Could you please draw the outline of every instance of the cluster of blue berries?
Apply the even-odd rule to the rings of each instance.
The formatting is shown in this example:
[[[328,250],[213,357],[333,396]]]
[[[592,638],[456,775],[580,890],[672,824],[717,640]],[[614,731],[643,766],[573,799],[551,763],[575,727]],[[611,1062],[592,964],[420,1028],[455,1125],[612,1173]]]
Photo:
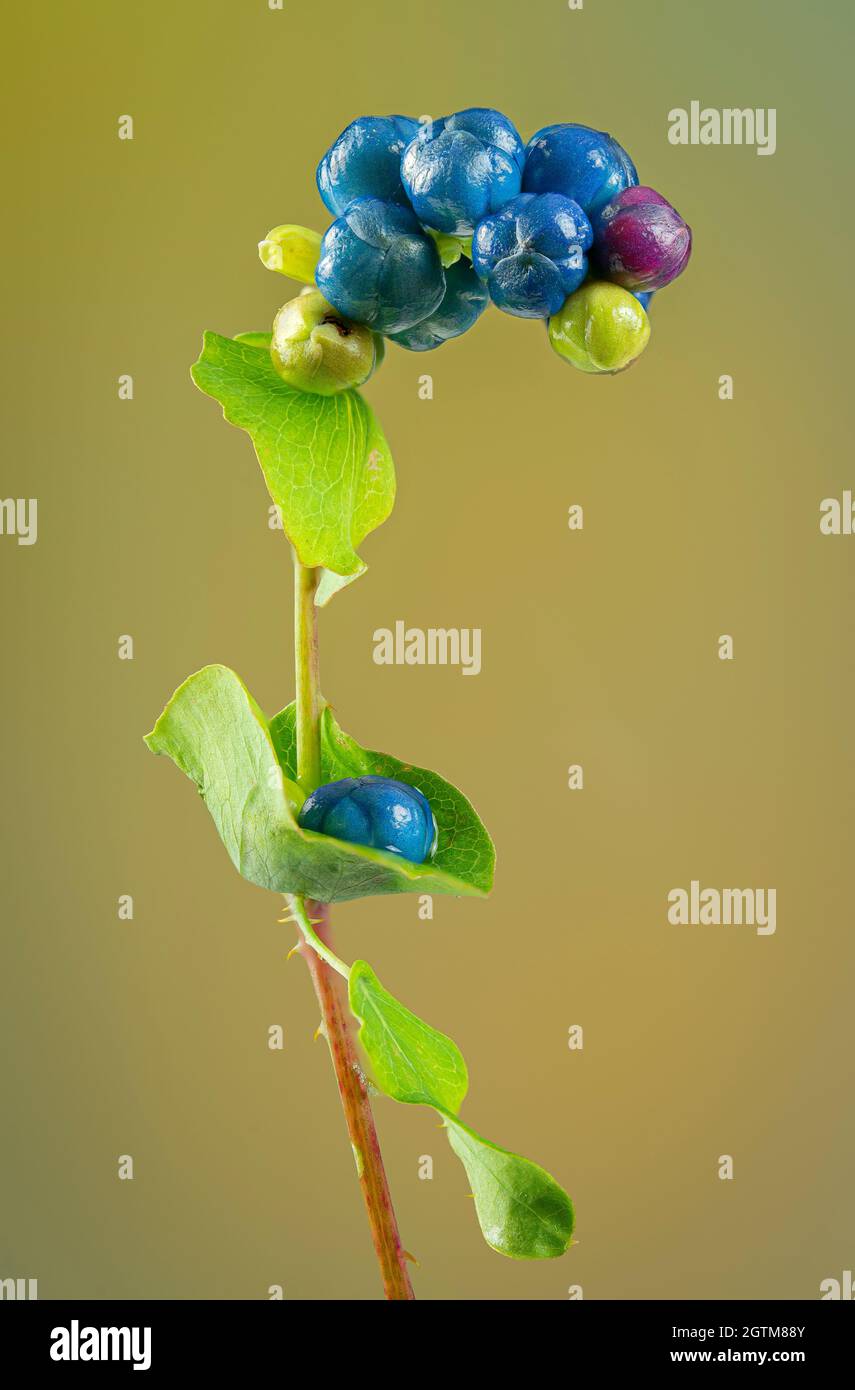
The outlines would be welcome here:
[[[473,108],[439,120],[418,122],[402,116],[357,118],[343,131],[318,165],[317,181],[322,200],[335,219],[323,238],[315,276],[318,289],[338,312],[411,350],[429,350],[469,330],[491,300],[499,309],[516,316],[543,319],[558,315],[578,289],[596,279],[621,287],[645,308],[651,295],[683,270],[691,248],[691,232],[673,208],[652,189],[638,189],[638,174],[628,154],[611,136],[577,124],[552,125],[537,132],[526,146],[507,117],[492,109]],[[615,316],[614,296],[606,299],[607,314]],[[629,189],[645,196],[625,198]]]
[[[431,350],[469,330],[490,302],[511,315],[548,321],[550,343],[561,356],[585,372],[619,372],[641,353],[650,335],[646,310],[652,294],[679,276],[691,256],[691,230],[666,199],[651,188],[640,186],[633,161],[612,136],[579,124],[558,124],[539,130],[526,147],[511,122],[497,110],[473,108],[436,121],[420,122],[401,116],[359,118],[349,125],[323,157],[316,172],[320,195],[335,219],[322,238],[314,274],[317,287],[284,306],[277,317],[270,349],[276,369],[290,385],[325,395],[364,382],[382,357],[383,336],[413,351]],[[429,803],[419,790],[395,779],[362,775],[317,787],[296,811],[301,828],[422,862],[435,853],[438,829]],[[288,225],[275,229],[260,247],[266,265],[308,279],[303,266],[314,258],[311,233]]]

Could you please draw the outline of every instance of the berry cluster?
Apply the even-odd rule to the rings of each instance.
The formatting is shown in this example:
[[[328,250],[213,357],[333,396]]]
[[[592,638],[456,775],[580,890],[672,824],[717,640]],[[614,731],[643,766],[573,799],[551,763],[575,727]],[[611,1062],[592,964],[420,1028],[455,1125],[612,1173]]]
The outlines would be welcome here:
[[[691,230],[670,204],[653,189],[639,186],[636,169],[626,151],[610,136],[578,124],[558,124],[539,130],[525,146],[513,124],[498,111],[475,107],[440,120],[420,123],[402,116],[358,118],[347,127],[323,157],[317,170],[318,191],[335,219],[321,241],[315,273],[320,321],[331,307],[348,333],[358,324],[415,352],[432,349],[470,329],[490,301],[509,315],[547,320],[550,342],[559,354],[586,372],[619,372],[639,355],[649,338],[648,302],[653,292],[669,284],[686,266],[691,250]],[[376,362],[376,342],[369,355]]]

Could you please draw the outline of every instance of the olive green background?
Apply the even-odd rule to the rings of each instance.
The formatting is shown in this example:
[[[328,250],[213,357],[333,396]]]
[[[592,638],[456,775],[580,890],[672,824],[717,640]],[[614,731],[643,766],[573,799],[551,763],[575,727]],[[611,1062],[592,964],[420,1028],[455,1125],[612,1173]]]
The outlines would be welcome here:
[[[652,304],[653,338],[644,360],[618,379],[587,379],[550,353],[541,326],[490,311],[468,337],[426,357],[393,350],[367,390],[395,451],[400,490],[395,515],[363,548],[371,569],[322,615],[322,683],[344,726],[363,743],[438,769],[471,795],[498,843],[497,889],[489,902],[436,900],[434,921],[419,921],[415,897],[367,901],[335,910],[341,954],[367,956],[389,988],[459,1042],[471,1068],[467,1121],[550,1168],[577,1201],[578,1243],[561,1261],[516,1265],[482,1244],[463,1173],[430,1113],[377,1102],[378,1123],[418,1295],[426,1299],[566,1299],[573,1284],[588,1298],[818,1298],[820,1281],[853,1266],[852,881],[853,538],[820,536],[819,501],[851,486],[850,11],[838,4],[590,0],[576,13],[560,0],[306,5],[249,0],[132,4],[79,0],[13,17],[9,49],[4,379],[10,398],[0,494],[39,498],[39,543],[0,538],[3,604],[3,868],[0,1277],[38,1277],[40,1297],[264,1298],[273,1283],[290,1299],[377,1299],[379,1283],[309,980],[274,898],[238,879],[191,785],[141,743],[172,688],[206,661],[234,665],[269,714],[292,697],[290,562],[249,443],[188,380],[202,330],[264,329],[293,288],[256,261],[255,242],[278,222],[327,223],[313,183],[317,158],[357,113],[441,114],[477,103],[503,108],[524,134],[561,119],[608,127],[693,225],[697,250],[687,275]],[[695,877],[707,886],[777,888],[778,934],[760,939],[748,928],[668,927],[665,895]],[[484,672],[374,666],[372,632],[401,618],[411,625],[483,628]],[[778,108],[778,152],[670,146],[667,113],[691,103]],[[567,765],[584,765],[585,791],[567,790]],[[134,922],[116,920],[121,893],[134,894]],[[118,1155],[134,1156],[135,1181],[117,1180]],[[719,634],[734,635],[735,661],[717,659]],[[118,401],[119,374],[134,375],[134,401]],[[567,530],[570,504],[584,505],[584,531]],[[121,114],[135,118],[134,142],[116,139]],[[119,635],[134,636],[134,661],[117,660]],[[284,1026],[285,1050],[268,1051],[267,1028]],[[734,375],[735,400],[718,400],[720,374]],[[570,1025],[584,1026],[584,1051],[567,1050]],[[735,1180],[718,1180],[720,1154],[734,1156]],[[417,1178],[423,1154],[435,1158],[434,1181]],[[434,400],[418,398],[421,373],[433,375]]]

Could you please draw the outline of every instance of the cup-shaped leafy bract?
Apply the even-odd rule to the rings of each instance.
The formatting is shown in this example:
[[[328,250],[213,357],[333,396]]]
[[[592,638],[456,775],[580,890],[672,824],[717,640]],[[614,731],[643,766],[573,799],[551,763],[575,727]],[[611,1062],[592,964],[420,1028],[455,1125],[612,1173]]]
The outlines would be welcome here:
[[[192,675],[173,695],[145,742],[155,753],[168,755],[196,784],[236,868],[247,880],[271,890],[329,902],[401,892],[482,896],[491,888],[495,855],[489,835],[467,799],[437,774],[364,749],[339,728],[328,706],[321,717],[321,780],[328,783],[349,776],[374,775],[394,778],[418,789],[428,799],[437,823],[437,846],[432,859],[418,866],[393,854],[302,829],[295,819],[284,782],[297,782],[295,708],[292,704],[269,722],[236,674],[227,667],[213,664]]]
[[[272,500],[277,506],[284,531],[303,565],[324,570],[317,599],[320,604],[367,569],[356,550],[366,536],[389,516],[395,499],[395,473],[391,454],[377,418],[361,394],[353,389],[322,397],[285,384],[272,365],[267,334],[245,334],[234,340],[207,331],[201,356],[192,369],[194,384],[221,404],[226,420],[250,434]]]

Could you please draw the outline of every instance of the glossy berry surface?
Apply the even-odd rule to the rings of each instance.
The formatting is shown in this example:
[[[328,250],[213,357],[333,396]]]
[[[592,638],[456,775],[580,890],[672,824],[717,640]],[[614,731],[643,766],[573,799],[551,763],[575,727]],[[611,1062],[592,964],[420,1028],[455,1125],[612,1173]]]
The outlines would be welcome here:
[[[298,817],[300,827],[345,841],[396,854],[416,863],[423,863],[433,850],[436,834],[436,826],[429,802],[419,790],[396,779],[367,775],[336,781],[319,787],[305,801]]]
[[[559,313],[549,320],[548,331],[549,341],[556,352],[579,369],[589,374],[614,373],[624,370],[642,353],[650,337],[650,323],[646,312],[635,295],[619,286],[607,281],[589,280],[567,300]]]
[[[583,282],[588,271],[587,251],[592,244],[593,234],[589,219],[578,204],[562,195],[553,193],[539,195],[523,193],[477,225],[473,241],[473,265],[478,275],[485,281],[491,298],[498,308],[520,317],[547,318],[559,311],[567,297]]]
[[[462,258],[445,270],[446,292],[438,308],[424,321],[402,332],[388,335],[390,340],[411,351],[425,351],[434,349],[450,339],[461,335],[474,325],[488,304],[488,292],[469,262]]]
[[[663,288],[680,275],[687,265],[691,252],[692,240],[691,229],[669,202],[652,188],[636,186],[624,190],[601,210],[595,221],[595,249],[598,266],[608,278],[630,290],[648,292]]]
[[[467,237],[483,217],[496,211],[520,192],[525,149],[518,133],[509,120],[497,111],[485,108],[472,108],[423,126],[402,155],[401,176],[406,194],[417,216],[425,226],[447,234]]]
[[[315,282],[324,296],[343,315],[383,333],[401,332],[424,320],[438,308],[445,293],[445,278],[436,244],[422,228],[411,209],[368,197],[355,200],[327,231],[322,240]]]
[[[272,362],[277,372],[289,386],[315,394],[328,395],[363,385],[383,359],[384,349],[383,338],[368,327],[342,318],[318,290],[312,286],[281,307],[274,321],[270,349]]]
[[[577,202],[590,218],[624,189],[638,183],[637,171],[629,156],[612,136],[579,124],[557,124],[540,129],[527,145],[522,186],[524,192],[538,193],[557,192]]]
[[[369,196],[403,204],[407,200],[399,177],[402,153],[419,131],[419,122],[403,116],[374,117],[365,116],[353,121],[340,135],[320,161],[316,174],[318,190],[325,205],[334,216],[340,216],[357,197]]]

